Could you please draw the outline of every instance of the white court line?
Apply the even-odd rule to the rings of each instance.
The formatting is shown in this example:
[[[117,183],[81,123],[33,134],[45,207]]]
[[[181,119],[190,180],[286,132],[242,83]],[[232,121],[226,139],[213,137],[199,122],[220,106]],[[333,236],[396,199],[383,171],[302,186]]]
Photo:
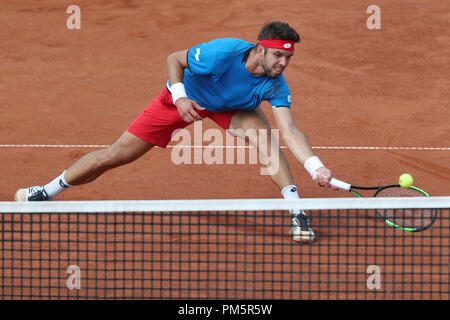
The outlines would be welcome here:
[[[68,144],[60,145],[40,144],[0,144],[0,148],[104,148],[110,146],[108,145],[72,145]]]
[[[391,147],[387,146],[383,147],[384,146],[312,146],[313,149],[322,150],[396,150],[419,151],[449,151],[450,147],[439,147],[401,146],[395,146]],[[13,144],[0,144],[0,148],[97,148],[95,149],[108,147],[110,145],[84,144]],[[211,145],[189,146],[181,146],[178,145],[174,146],[169,146],[166,148],[209,148],[232,149],[242,149],[253,148],[250,146],[217,146]],[[281,146],[282,149],[286,149],[286,146]]]

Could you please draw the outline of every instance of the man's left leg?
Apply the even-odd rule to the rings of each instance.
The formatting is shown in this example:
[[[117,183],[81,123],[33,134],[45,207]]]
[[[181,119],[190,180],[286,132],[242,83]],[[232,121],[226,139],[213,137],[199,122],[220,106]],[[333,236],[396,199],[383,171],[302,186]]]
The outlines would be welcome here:
[[[284,198],[289,199],[294,199],[299,198],[289,166],[289,165],[274,136],[266,118],[263,112],[259,108],[254,111],[247,112],[245,111],[238,111],[234,113],[229,124],[228,131],[232,135],[246,140],[249,144],[258,149],[261,161],[266,167],[267,172],[271,179],[279,188]],[[315,236],[310,225],[310,220],[302,210],[291,211],[292,219],[292,226],[290,232],[295,241],[313,242]]]

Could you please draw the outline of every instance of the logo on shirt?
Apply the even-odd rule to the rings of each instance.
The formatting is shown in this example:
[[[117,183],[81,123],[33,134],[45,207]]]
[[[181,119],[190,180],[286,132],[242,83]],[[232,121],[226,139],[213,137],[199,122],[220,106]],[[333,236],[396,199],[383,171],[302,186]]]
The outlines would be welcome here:
[[[196,51],[195,57],[194,55],[196,61],[200,61],[200,58],[199,58],[201,51],[200,53],[200,48],[197,48]]]
[[[291,102],[291,95],[288,95],[287,98],[287,100],[290,104]]]

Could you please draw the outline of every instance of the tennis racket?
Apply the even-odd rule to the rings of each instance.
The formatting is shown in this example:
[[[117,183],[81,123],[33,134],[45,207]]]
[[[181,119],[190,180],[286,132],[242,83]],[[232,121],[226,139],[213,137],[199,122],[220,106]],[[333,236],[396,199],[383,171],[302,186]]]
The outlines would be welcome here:
[[[385,221],[388,225],[404,231],[413,232],[417,232],[425,230],[431,227],[436,219],[438,209],[422,209],[416,208],[414,209],[376,209],[375,212],[377,216]],[[350,192],[358,197],[363,198],[363,196],[355,190],[374,190],[375,192],[374,197],[429,197],[430,195],[425,191],[413,186],[408,188],[404,188],[397,184],[393,185],[370,187],[365,187],[355,186],[334,178],[332,178],[330,182],[331,185]]]

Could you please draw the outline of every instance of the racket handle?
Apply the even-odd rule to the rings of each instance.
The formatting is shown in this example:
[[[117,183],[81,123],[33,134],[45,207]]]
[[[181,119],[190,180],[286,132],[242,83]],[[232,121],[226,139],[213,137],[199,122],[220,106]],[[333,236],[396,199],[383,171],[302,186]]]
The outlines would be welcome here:
[[[333,178],[330,181],[330,183],[331,185],[341,189],[349,191],[351,187],[351,185],[347,183],[337,179]]]

